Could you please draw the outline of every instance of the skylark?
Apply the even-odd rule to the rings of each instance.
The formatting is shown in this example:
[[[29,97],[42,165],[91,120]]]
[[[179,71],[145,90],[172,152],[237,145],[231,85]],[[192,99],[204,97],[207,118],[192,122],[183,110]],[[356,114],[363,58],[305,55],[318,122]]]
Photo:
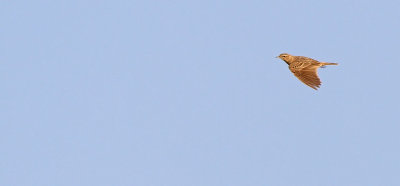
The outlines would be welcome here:
[[[322,68],[326,65],[338,65],[338,63],[334,63],[320,62],[316,60],[307,57],[301,56],[293,56],[289,54],[285,53],[283,53],[276,57],[281,59],[287,63],[291,72],[301,81],[308,86],[316,90],[320,87],[321,83],[319,76],[318,78],[317,70],[319,67],[323,67]]]

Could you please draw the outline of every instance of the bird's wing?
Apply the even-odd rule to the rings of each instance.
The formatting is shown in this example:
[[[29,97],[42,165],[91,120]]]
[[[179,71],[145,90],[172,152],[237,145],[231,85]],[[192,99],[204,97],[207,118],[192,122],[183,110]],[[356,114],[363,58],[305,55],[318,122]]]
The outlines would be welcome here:
[[[290,65],[289,68],[294,75],[301,81],[305,84],[312,88],[316,90],[320,87],[321,83],[321,82],[317,74],[317,70],[319,67],[320,66],[310,63],[304,63],[302,64],[294,65]]]

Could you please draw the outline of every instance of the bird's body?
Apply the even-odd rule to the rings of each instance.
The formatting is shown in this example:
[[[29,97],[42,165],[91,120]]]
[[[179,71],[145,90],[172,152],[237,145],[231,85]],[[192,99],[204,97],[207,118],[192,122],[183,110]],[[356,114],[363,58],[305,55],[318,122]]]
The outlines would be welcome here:
[[[320,87],[321,83],[321,82],[317,74],[317,70],[319,67],[323,67],[326,65],[337,65],[339,64],[335,63],[320,62],[311,58],[306,57],[302,56],[295,56],[285,53],[281,53],[278,57],[287,63],[291,72],[301,81],[308,86],[316,90]]]

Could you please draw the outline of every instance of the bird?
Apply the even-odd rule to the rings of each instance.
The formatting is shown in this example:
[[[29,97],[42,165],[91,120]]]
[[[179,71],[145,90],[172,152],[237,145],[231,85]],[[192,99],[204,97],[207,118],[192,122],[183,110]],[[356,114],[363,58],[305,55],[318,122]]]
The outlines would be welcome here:
[[[281,59],[288,64],[289,70],[302,82],[306,85],[316,90],[320,88],[321,82],[320,78],[318,77],[317,70],[320,67],[324,68],[327,65],[338,65],[338,63],[336,63],[320,62],[311,58],[302,56],[294,56],[287,53],[283,53],[276,57]]]

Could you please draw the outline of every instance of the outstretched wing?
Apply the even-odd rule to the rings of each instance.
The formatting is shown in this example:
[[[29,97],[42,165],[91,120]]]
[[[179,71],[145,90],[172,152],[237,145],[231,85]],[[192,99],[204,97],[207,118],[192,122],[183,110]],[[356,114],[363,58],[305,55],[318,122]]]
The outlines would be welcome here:
[[[293,64],[289,65],[289,68],[294,75],[301,81],[305,84],[312,88],[316,90],[320,87],[321,83],[317,73],[317,70],[320,66],[318,64],[308,63],[296,63],[298,64]]]

